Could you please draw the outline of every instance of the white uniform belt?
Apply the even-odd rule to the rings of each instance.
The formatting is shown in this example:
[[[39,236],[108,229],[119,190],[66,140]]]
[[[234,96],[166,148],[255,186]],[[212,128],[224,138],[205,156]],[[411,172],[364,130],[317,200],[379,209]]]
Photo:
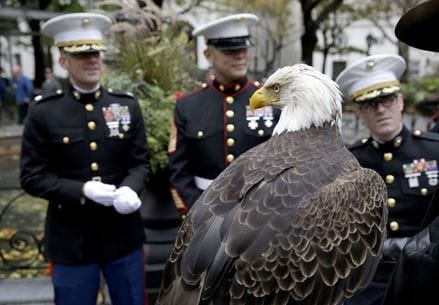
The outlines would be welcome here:
[[[212,179],[209,179],[197,176],[194,176],[196,186],[200,189],[204,191],[213,181]]]

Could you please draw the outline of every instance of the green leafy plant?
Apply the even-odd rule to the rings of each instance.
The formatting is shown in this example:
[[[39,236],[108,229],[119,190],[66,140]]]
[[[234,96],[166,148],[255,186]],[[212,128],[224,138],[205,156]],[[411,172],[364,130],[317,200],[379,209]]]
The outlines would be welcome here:
[[[175,100],[172,95],[167,94],[163,89],[156,85],[133,81],[126,73],[112,71],[108,71],[103,75],[102,82],[108,88],[113,88],[134,94],[138,100],[141,107],[144,118],[146,128],[147,140],[149,148],[151,167],[153,172],[157,172],[157,170],[165,168],[168,162],[167,151],[167,146],[169,139],[172,116]]]
[[[112,28],[111,45],[105,59],[109,69],[103,77],[104,86],[119,90],[128,91],[134,94],[140,103],[144,115],[153,173],[166,168],[168,162],[167,151],[175,99],[173,95],[178,92],[187,92],[199,83],[196,80],[198,71],[194,59],[194,42],[189,40],[187,25],[162,16],[162,12],[151,1],[147,1],[148,5],[140,7],[133,4],[127,5],[122,5],[117,1],[106,0],[98,2],[100,9],[105,11],[116,21]]]
[[[439,77],[435,76],[427,76],[425,77],[411,80],[402,84],[401,89],[404,96],[405,105],[408,112],[420,112],[426,115],[430,115],[438,109],[439,105]]]

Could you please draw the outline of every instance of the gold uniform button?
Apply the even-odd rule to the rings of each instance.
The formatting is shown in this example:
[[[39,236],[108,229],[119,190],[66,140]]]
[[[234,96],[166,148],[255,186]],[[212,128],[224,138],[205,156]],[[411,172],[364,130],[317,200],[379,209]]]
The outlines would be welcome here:
[[[124,139],[124,134],[123,133],[119,133],[118,135],[119,139]]]
[[[265,130],[262,129],[258,130],[257,134],[258,132],[258,136],[263,136],[264,135],[264,131]]]
[[[203,131],[198,131],[197,134],[197,138],[202,138],[204,135]]]
[[[79,92],[75,91],[73,91],[73,94],[76,100],[80,100],[81,96]]]
[[[87,125],[90,130],[94,130],[96,127],[96,123],[93,121],[89,121]]]
[[[227,110],[226,112],[226,116],[229,118],[233,118],[235,113],[234,112],[233,110]]]
[[[226,128],[228,132],[233,132],[235,129],[235,125],[233,124],[227,124]]]
[[[207,83],[203,83],[201,86],[202,88],[206,88],[208,86]]]
[[[385,178],[385,180],[387,184],[391,184],[394,183],[395,179],[393,175],[387,175]]]
[[[422,131],[418,129],[416,129],[413,133],[415,134],[413,135],[420,136],[422,133]]]
[[[226,158],[227,162],[231,163],[235,158],[236,157],[232,154],[228,154]]]
[[[68,144],[70,141],[69,137],[65,136],[65,138],[64,136],[62,140],[64,144]]]
[[[98,164],[96,162],[92,162],[94,163],[91,163],[90,167],[92,171],[97,171],[99,168]]]
[[[227,146],[231,147],[235,144],[235,140],[232,138],[228,138],[227,141]]]
[[[394,147],[398,147],[397,148],[401,146],[403,139],[401,136],[397,136],[394,140],[394,144],[393,142]]]
[[[361,138],[361,143],[364,144],[367,142],[368,142],[368,138],[363,138],[362,140]]]
[[[240,84],[236,84],[234,89],[236,90],[234,91],[237,91],[241,89],[241,85]]]
[[[254,81],[254,85],[257,87],[259,87],[261,85],[259,81]]]
[[[393,198],[388,198],[387,201],[387,205],[391,208],[395,207],[396,205],[396,200]]]
[[[390,222],[389,226],[390,230],[394,231],[398,231],[399,229],[399,223],[395,221],[391,221],[393,222]]]
[[[423,197],[424,196],[428,195],[428,189],[426,188],[422,188],[420,189],[420,193]]]
[[[391,161],[393,158],[393,154],[390,152],[386,153],[384,153],[383,158],[385,161]]]
[[[234,102],[234,98],[232,96],[228,96],[227,98],[226,96],[226,102],[229,104],[233,104]]]
[[[90,142],[89,146],[92,151],[93,151],[97,150],[97,146],[98,147],[96,142]]]
[[[220,84],[222,85],[219,85],[219,89],[222,91],[226,90],[225,89],[224,85]]]
[[[86,110],[90,112],[91,112],[95,109],[94,108],[93,104],[86,104],[85,107]]]

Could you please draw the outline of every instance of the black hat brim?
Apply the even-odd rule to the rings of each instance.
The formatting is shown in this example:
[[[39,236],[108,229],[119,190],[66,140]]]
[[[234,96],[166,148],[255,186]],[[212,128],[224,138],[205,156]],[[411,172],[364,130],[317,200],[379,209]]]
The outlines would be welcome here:
[[[435,0],[429,0],[431,1],[424,2],[414,7],[405,13],[398,22],[395,29],[395,34],[399,40],[413,47],[425,50],[439,52],[439,39],[438,39],[432,35],[439,26],[439,1]]]
[[[207,41],[207,45],[211,45],[220,50],[232,50],[249,48],[253,46],[249,36],[244,36],[240,37],[232,37],[224,38],[208,39]]]

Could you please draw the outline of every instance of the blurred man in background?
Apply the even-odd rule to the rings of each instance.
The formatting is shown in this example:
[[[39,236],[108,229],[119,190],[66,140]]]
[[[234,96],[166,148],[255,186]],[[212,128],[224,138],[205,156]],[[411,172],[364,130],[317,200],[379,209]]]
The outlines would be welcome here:
[[[9,118],[12,121],[14,116],[12,111],[7,104],[8,90],[9,81],[8,81],[4,72],[0,66],[0,121],[2,121],[3,114],[3,110]]]
[[[61,86],[59,82],[55,77],[51,69],[46,67],[45,72],[45,79],[43,83],[42,84],[42,96],[44,97],[56,94],[58,90],[61,90]]]
[[[11,85],[13,90],[13,94],[15,101],[18,106],[18,123],[22,125],[27,115],[29,105],[32,99],[34,94],[33,87],[33,82],[27,77],[22,74],[22,70],[20,66],[13,66],[12,70],[12,74]]]

